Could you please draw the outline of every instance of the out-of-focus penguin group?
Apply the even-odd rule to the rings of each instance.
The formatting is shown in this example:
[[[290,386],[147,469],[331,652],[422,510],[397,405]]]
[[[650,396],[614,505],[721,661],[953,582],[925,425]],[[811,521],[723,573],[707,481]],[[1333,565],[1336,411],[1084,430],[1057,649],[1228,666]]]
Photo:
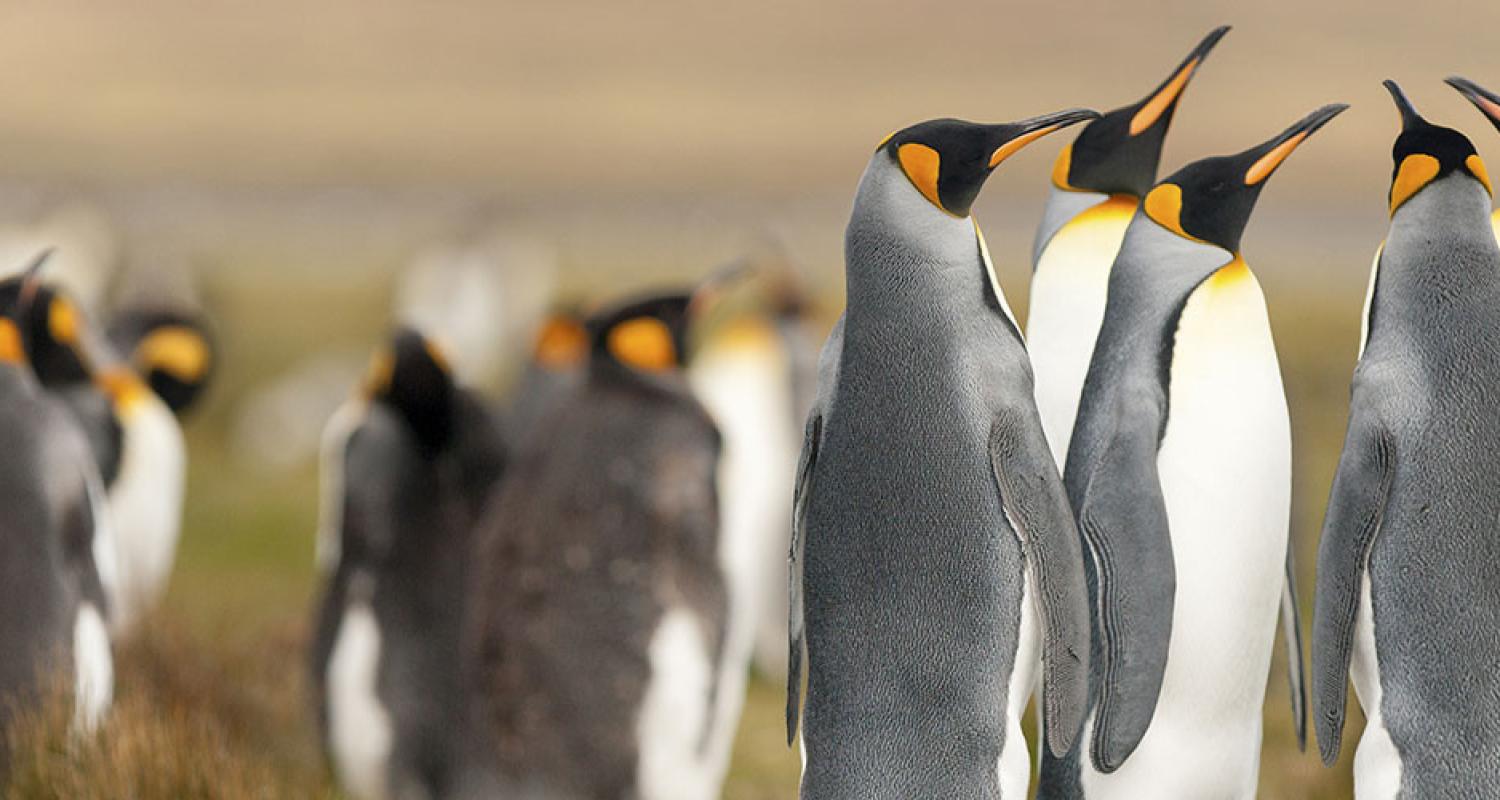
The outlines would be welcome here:
[[[1266,298],[1241,248],[1253,210],[1272,176],[1346,105],[1324,105],[1256,144],[1252,136],[1158,178],[1165,138],[1186,92],[1229,29],[1212,30],[1143,98],[1105,113],[1075,108],[994,125],[941,118],[903,127],[877,143],[855,193],[844,241],[846,306],[828,333],[797,270],[748,258],[651,291],[558,301],[541,317],[495,311],[484,245],[433,255],[406,277],[389,333],[327,419],[319,441],[318,583],[307,646],[311,717],[339,788],[357,800],[520,798],[543,800],[707,800],[721,795],[751,671],[786,684],[786,743],[798,747],[806,800],[997,798],[1254,798],[1258,786],[1266,683],[1277,636],[1283,639],[1295,736],[1305,748],[1309,718],[1324,763],[1339,759],[1349,683],[1368,721],[1353,756],[1357,798],[1497,797],[1500,775],[1500,218],[1484,163],[1463,133],[1429,122],[1395,82],[1385,82],[1397,108],[1389,228],[1370,272],[1347,432],[1323,523],[1310,628],[1301,617],[1291,535],[1292,429]],[[77,736],[95,735],[112,705],[114,647],[148,625],[174,568],[188,463],[181,423],[217,372],[214,326],[192,303],[108,302],[49,263],[45,249],[0,285],[0,721],[43,702],[51,676],[64,675]],[[972,208],[992,174],[1021,149],[1074,125],[1077,136],[1058,152],[1035,240],[1026,326],[1012,312]],[[1447,81],[1500,130],[1500,96],[1464,78]],[[488,392],[504,363],[520,359],[507,393]],[[1029,746],[1022,725],[1031,706],[1039,733]],[[523,290],[534,308],[551,284]]]

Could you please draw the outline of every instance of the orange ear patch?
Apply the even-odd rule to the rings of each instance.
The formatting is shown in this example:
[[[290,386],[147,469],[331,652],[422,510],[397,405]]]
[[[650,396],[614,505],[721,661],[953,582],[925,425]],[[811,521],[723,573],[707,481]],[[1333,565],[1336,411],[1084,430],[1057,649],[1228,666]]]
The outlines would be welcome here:
[[[1390,199],[1390,213],[1394,214],[1398,208],[1436,177],[1440,170],[1440,163],[1435,157],[1419,153],[1409,155],[1401,162],[1391,188]]]
[[[71,303],[62,297],[55,297],[50,305],[48,313],[48,326],[51,337],[56,341],[63,344],[72,344],[78,340],[79,330],[79,320],[77,311]]]
[[[1054,163],[1051,175],[1052,184],[1057,188],[1063,190],[1073,191],[1075,189],[1068,182],[1071,166],[1071,156],[1073,145],[1069,143],[1063,147]]]
[[[1480,181],[1493,197],[1494,190],[1487,172],[1486,166],[1483,161],[1476,153],[1468,157],[1465,162],[1466,166],[1472,175]]]
[[[615,359],[632,368],[653,372],[667,371],[677,366],[679,362],[677,350],[671,331],[665,323],[653,317],[636,317],[622,322],[612,327],[606,336],[606,346]]]
[[[160,370],[185,383],[195,383],[201,380],[209,369],[210,355],[207,343],[197,331],[184,326],[170,325],[155,329],[137,345],[134,356],[136,367],[143,371]]]
[[[1180,186],[1170,183],[1163,183],[1151,190],[1144,202],[1145,213],[1160,225],[1185,238],[1195,241],[1202,241],[1184,230],[1181,223],[1182,193]]]
[[[1182,67],[1174,77],[1133,116],[1129,128],[1129,134],[1134,137],[1153,125],[1179,96],[1187,84],[1199,62],[1199,58],[1194,58]]]
[[[25,362],[25,355],[19,331],[12,320],[5,318],[0,318],[0,363],[21,364]]]
[[[560,316],[554,316],[545,323],[537,340],[533,355],[536,362],[549,369],[559,369],[571,367],[581,363],[587,351],[588,340],[587,334],[582,325],[572,319]]]
[[[919,143],[907,143],[900,146],[897,152],[898,160],[903,171],[915,187],[936,207],[946,212],[939,198],[938,189],[938,181],[940,169],[940,156],[935,149]]]

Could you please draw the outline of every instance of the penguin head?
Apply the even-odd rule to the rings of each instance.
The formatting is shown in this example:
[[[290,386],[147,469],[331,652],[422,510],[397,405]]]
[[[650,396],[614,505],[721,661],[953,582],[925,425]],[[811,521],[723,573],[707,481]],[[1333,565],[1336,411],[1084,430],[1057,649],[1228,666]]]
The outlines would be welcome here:
[[[1470,140],[1457,130],[1431,124],[1420,115],[1395,81],[1387,80],[1384,85],[1390,93],[1401,116],[1402,129],[1393,146],[1394,169],[1389,198],[1390,212],[1393,216],[1402,205],[1428,185],[1455,173],[1469,176],[1478,181],[1492,195],[1493,190],[1484,164]]]
[[[456,388],[446,356],[433,342],[411,328],[401,328],[373,359],[363,386],[364,395],[370,402],[382,405],[395,412],[415,437],[421,451],[430,457],[445,448],[451,438],[454,424]]]
[[[199,315],[177,310],[142,310],[128,311],[116,317],[110,324],[110,339],[127,354],[132,367],[175,414],[181,414],[196,402],[212,375],[216,362],[216,347],[206,321]]]
[[[1071,109],[1012,123],[982,124],[953,119],[930,120],[900,130],[890,135],[877,146],[876,158],[885,158],[903,173],[917,191],[936,208],[956,218],[966,218],[986,179],[999,164],[1030,142],[1075,123],[1099,117],[1095,111]]]
[[[1456,89],[1474,104],[1490,121],[1496,128],[1500,130],[1500,96],[1464,78],[1453,76],[1448,78],[1444,81]]]
[[[1260,193],[1269,177],[1305,139],[1348,107],[1343,104],[1331,104],[1318,109],[1268,141],[1235,155],[1202,159],[1186,166],[1152,188],[1143,202],[1143,211],[1155,222],[1182,237],[1214,245],[1238,254],[1241,237]]]
[[[54,386],[91,380],[91,372],[85,352],[85,321],[81,312],[69,298],[41,279],[40,272],[53,250],[49,249],[39,253],[22,273],[0,281],[0,315],[10,320],[16,329],[26,357],[41,382],[45,385]]]
[[[1061,151],[1054,166],[1052,180],[1057,189],[1143,197],[1154,183],[1166,135],[1180,97],[1203,61],[1230,28],[1222,25],[1208,34],[1158,87],[1138,102],[1109,111],[1083,128],[1074,142]]]
[[[644,376],[673,374],[687,366],[689,355],[689,338],[695,325],[713,308],[730,288],[752,272],[744,262],[736,262],[717,270],[695,286],[688,289],[642,295],[601,311],[589,318],[585,326],[589,336],[591,365],[608,373],[624,369],[627,373]]]
[[[584,319],[574,309],[560,309],[553,312],[544,322],[540,329],[533,347],[532,362],[541,368],[550,372],[567,372],[582,366],[588,354],[590,342]]]

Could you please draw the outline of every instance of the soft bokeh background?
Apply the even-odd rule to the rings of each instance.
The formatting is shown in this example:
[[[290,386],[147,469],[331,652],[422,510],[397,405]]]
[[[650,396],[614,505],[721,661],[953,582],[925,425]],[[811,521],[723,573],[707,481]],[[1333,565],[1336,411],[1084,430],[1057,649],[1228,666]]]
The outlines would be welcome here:
[[[262,0],[238,5],[149,0],[115,4],[66,1],[0,4],[0,224],[30,223],[62,207],[92,207],[114,226],[123,264],[189,264],[224,340],[222,379],[189,425],[193,469],[179,570],[153,633],[122,659],[122,712],[151,720],[162,702],[189,726],[180,735],[228,753],[220,778],[295,796],[328,791],[301,695],[304,639],[312,596],[316,471],[305,459],[275,470],[234,455],[232,425],[250,391],[319,351],[366,352],[386,326],[393,276],[427,245],[491,230],[541,243],[556,255],[560,291],[598,293],[699,274],[773,238],[801,264],[831,314],[841,304],[841,233],[853,189],[873,145],[888,131],[934,115],[1003,121],[1075,104],[1109,108],[1141,97],[1215,24],[1236,25],[1193,83],[1176,118],[1163,166],[1256,143],[1325,101],[1355,106],[1294,156],[1263,196],[1244,249],[1266,288],[1293,414],[1297,466],[1293,525],[1308,612],[1317,528],[1339,446],[1368,261],[1383,232],[1395,115],[1378,81],[1397,77],[1430,118],[1469,131],[1482,152],[1500,161],[1500,136],[1439,79],[1452,72],[1500,86],[1500,4],[1353,2],[942,3],[456,2]],[[1030,240],[1057,140],[1010,160],[976,207],[1014,307],[1024,311]],[[781,742],[780,687],[757,682],[748,703],[727,798],[783,798],[793,794],[798,760]],[[1279,657],[1268,693],[1263,798],[1347,798],[1352,745],[1334,770],[1294,748]]]

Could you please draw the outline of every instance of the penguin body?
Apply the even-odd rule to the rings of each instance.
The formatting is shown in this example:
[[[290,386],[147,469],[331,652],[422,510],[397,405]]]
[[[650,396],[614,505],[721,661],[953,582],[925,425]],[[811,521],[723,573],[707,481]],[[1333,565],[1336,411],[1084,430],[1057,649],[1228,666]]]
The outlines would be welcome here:
[[[507,412],[507,427],[519,437],[527,435],[550,410],[557,401],[581,382],[588,353],[588,337],[582,315],[569,310],[558,310],[544,321],[536,335],[530,359],[511,398]]]
[[[599,798],[714,798],[719,794],[739,713],[748,661],[748,636],[733,625],[744,617],[727,570],[728,549],[720,528],[717,488],[720,435],[682,376],[690,307],[699,304],[695,294],[652,296],[606,310],[589,320],[590,356],[579,386],[563,394],[520,449],[480,530],[479,561],[465,662],[473,677],[479,728],[496,781],[520,796]]]
[[[1201,63],[1229,28],[1221,27],[1208,34],[1161,85],[1140,102],[1111,111],[1087,126],[1058,156],[1046,209],[1034,246],[1033,273],[1026,335],[1035,377],[1038,408],[1059,470],[1063,468],[1085,378],[1104,313],[1110,271],[1126,231],[1142,198],[1154,182],[1163,144],[1180,96]]]
[[[1491,197],[1484,166],[1463,134],[1424,121],[1389,81],[1403,118],[1403,131],[1396,142],[1391,227],[1374,265],[1358,364],[1353,375],[1348,432],[1329,500],[1320,547],[1313,639],[1313,672],[1319,744],[1326,764],[1339,757],[1348,677],[1368,720],[1354,756],[1355,797],[1476,797],[1490,794],[1500,777],[1500,701],[1493,664],[1500,655],[1500,541],[1495,537],[1500,498],[1495,485],[1500,430],[1493,398],[1500,353],[1494,309],[1500,300],[1500,253],[1489,225]]]
[[[984,242],[967,210],[991,169],[1026,141],[1094,114],[1065,112],[1009,125],[983,125],[943,119],[898,131],[877,149],[860,183],[846,235],[847,307],[821,358],[818,399],[808,422],[797,480],[792,553],[788,735],[797,731],[803,647],[809,672],[803,730],[802,798],[1025,797],[1030,760],[1019,726],[1042,652],[1048,681],[1041,712],[1051,721],[1049,747],[1066,752],[1081,711],[1087,659],[1087,613],[1077,535],[1037,417],[1024,344],[997,284]]]
[[[1257,784],[1263,696],[1280,601],[1291,594],[1288,537],[1291,478],[1290,432],[1285,398],[1261,289],[1238,251],[1241,233],[1265,180],[1301,141],[1343,109],[1332,105],[1314,113],[1267,143],[1239,154],[1192,163],[1151,190],[1132,222],[1110,274],[1108,301],[1067,461],[1065,481],[1090,553],[1090,584],[1098,617],[1089,721],[1084,730],[1090,746],[1062,759],[1043,757],[1041,790],[1046,797],[1253,797]],[[1294,714],[1302,712],[1295,618],[1290,617]]]
[[[454,784],[463,707],[458,659],[473,522],[504,468],[505,448],[497,425],[479,400],[453,383],[440,354],[417,333],[404,329],[377,360],[364,393],[331,422],[323,470],[324,502],[320,531],[320,564],[325,583],[317,615],[312,670],[324,743],[342,787],[356,798],[421,798],[446,796]]]
[[[24,292],[33,294],[20,325],[25,330],[34,370],[44,389],[63,402],[88,440],[102,480],[118,555],[116,579],[111,586],[111,632],[116,636],[127,635],[145,614],[161,600],[169,581],[180,531],[187,456],[180,426],[169,407],[128,367],[117,362],[107,343],[102,342],[70,299],[42,282],[29,291],[23,278],[15,277],[0,283],[0,303],[16,308]]]
[[[38,385],[25,362],[19,330],[10,317],[0,317],[0,478],[0,502],[7,511],[0,520],[0,590],[7,613],[0,616],[0,688],[0,724],[7,728],[14,713],[31,709],[49,693],[49,667],[66,668],[74,703],[74,727],[92,732],[102,720],[113,696],[113,659],[106,628],[109,607],[105,587],[112,578],[113,545],[98,476],[86,443],[63,408]],[[0,777],[6,772],[6,743],[0,743]]]

